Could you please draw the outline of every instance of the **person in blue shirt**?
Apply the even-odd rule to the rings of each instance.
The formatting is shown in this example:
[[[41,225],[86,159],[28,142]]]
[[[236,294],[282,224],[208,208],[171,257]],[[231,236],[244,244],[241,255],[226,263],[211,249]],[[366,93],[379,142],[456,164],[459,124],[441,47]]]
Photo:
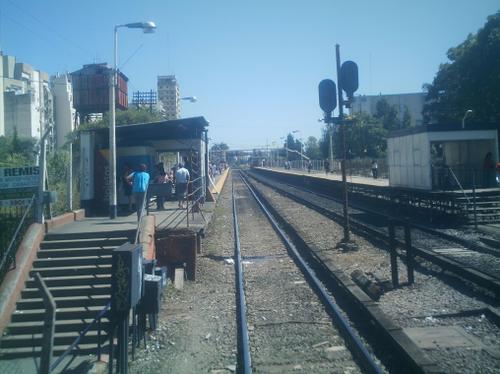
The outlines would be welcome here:
[[[150,179],[150,175],[146,171],[148,167],[144,164],[140,164],[139,171],[131,173],[127,178],[128,180],[132,181],[132,190],[137,209],[137,214],[138,220],[140,219],[144,201]]]

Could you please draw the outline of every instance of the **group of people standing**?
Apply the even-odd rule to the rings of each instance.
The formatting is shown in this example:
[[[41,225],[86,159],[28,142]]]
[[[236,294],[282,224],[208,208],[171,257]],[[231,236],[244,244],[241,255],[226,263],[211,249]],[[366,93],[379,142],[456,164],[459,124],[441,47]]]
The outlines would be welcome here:
[[[139,220],[146,197],[149,183],[160,184],[164,184],[169,183],[175,185],[175,193],[180,210],[184,208],[184,202],[187,196],[188,186],[190,179],[190,173],[182,163],[176,164],[169,173],[165,172],[164,166],[161,162],[155,165],[155,171],[152,179],[148,173],[146,164],[141,163],[136,171],[133,171],[130,164],[125,164],[125,169],[122,178],[122,185],[124,193],[128,200],[128,211],[132,212],[132,203],[134,200],[138,218]],[[164,210],[164,196],[157,196],[157,210]]]

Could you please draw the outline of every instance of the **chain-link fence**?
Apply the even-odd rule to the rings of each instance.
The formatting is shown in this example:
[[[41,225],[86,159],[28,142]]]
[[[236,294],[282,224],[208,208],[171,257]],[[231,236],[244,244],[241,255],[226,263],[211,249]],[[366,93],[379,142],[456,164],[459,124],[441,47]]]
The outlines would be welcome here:
[[[45,217],[50,218],[79,208],[79,183],[80,177],[78,161],[77,157],[71,157],[71,153],[66,149],[59,149],[51,152],[47,155],[47,177],[46,190],[56,192],[56,200],[45,207]],[[72,201],[70,210],[69,187],[71,181]],[[70,157],[72,162],[71,167],[72,172],[70,179]]]

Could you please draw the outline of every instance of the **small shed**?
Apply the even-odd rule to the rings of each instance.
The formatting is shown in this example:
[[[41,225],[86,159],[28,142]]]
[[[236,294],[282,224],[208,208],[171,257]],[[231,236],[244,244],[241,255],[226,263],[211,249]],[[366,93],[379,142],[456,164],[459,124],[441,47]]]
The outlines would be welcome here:
[[[469,189],[474,185],[478,188],[489,188],[496,187],[494,165],[499,160],[498,125],[482,125],[472,124],[464,128],[457,124],[447,125],[434,125],[421,126],[395,131],[389,135],[387,145],[387,153],[389,172],[389,183],[391,187],[398,187],[423,190],[446,190]]]

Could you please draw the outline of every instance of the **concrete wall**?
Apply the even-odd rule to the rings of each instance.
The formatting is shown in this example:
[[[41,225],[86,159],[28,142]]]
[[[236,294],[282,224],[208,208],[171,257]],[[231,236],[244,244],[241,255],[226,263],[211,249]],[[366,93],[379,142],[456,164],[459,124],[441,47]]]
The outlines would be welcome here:
[[[387,151],[389,172],[389,183],[391,187],[403,187],[430,190],[432,186],[430,158],[430,145],[427,132],[394,138],[389,138]]]

